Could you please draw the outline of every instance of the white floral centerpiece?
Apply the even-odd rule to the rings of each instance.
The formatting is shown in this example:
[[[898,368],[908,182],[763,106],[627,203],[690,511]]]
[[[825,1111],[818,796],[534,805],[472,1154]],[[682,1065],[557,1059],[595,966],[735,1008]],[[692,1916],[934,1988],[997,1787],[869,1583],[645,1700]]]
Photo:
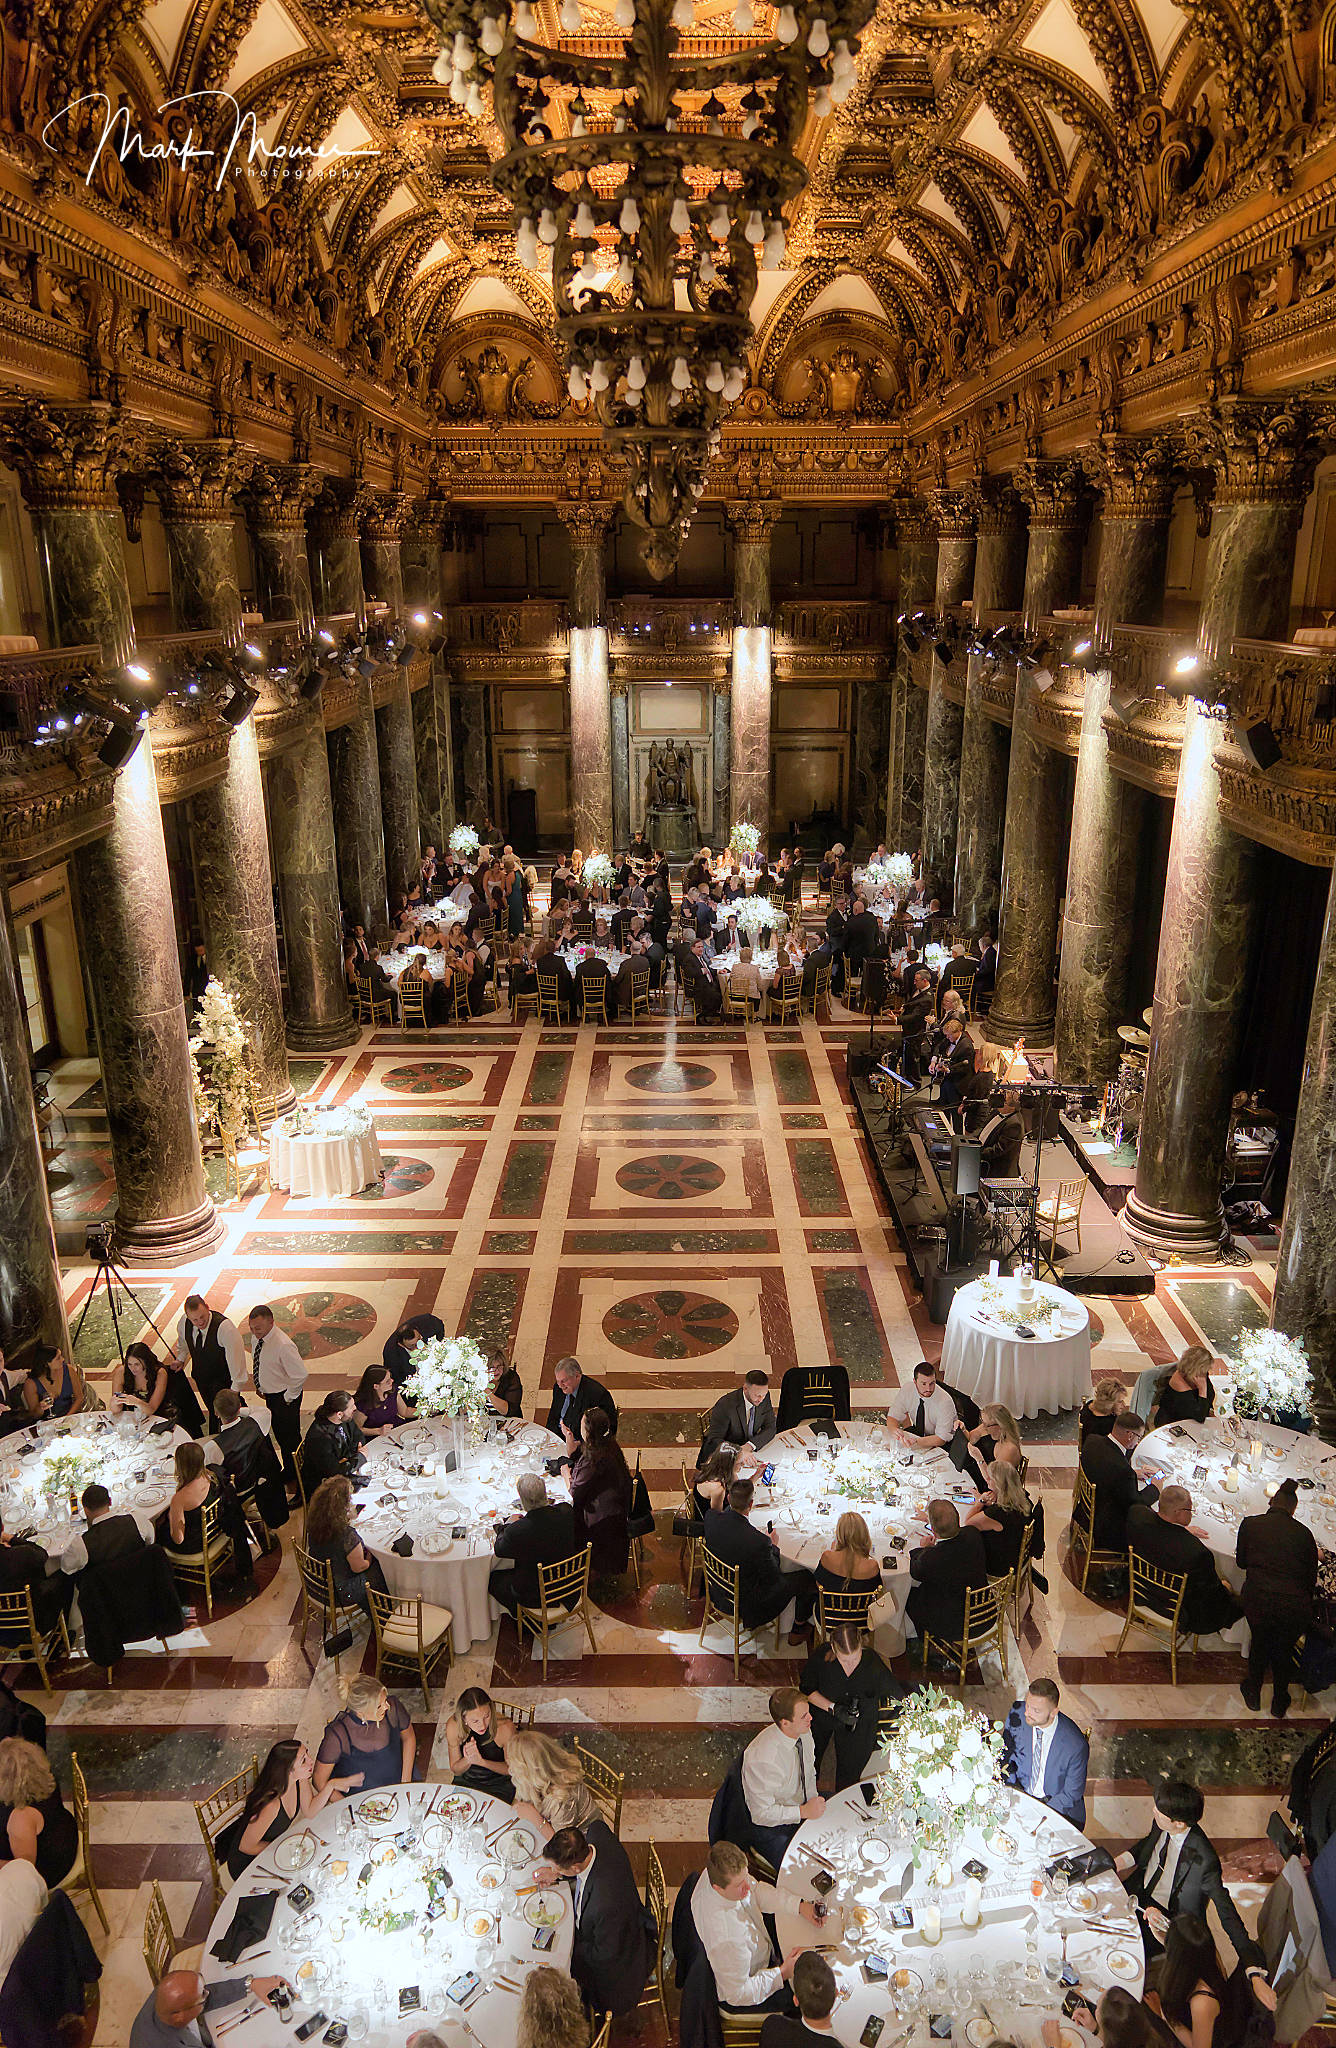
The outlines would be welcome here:
[[[585,857],[581,873],[581,881],[589,888],[607,889],[611,886],[615,875],[615,867],[610,857],[602,852],[594,851]]]
[[[1244,1331],[1237,1340],[1232,1358],[1232,1406],[1238,1416],[1287,1423],[1311,1420],[1313,1383],[1310,1364],[1304,1341],[1270,1328]]]
[[[408,1357],[414,1373],[403,1389],[406,1400],[425,1416],[440,1416],[477,1422],[487,1411],[488,1374],[486,1356],[472,1338],[465,1336],[427,1340],[412,1348]]]
[[[754,824],[746,821],[734,822],[730,837],[730,850],[740,858],[753,856],[758,852],[760,844],[760,831]]]
[[[946,947],[937,943],[929,943],[923,950],[923,960],[928,969],[935,974],[940,974],[949,962],[951,955]]]
[[[846,1451],[840,1458],[832,1473],[830,1483],[832,1490],[850,1500],[873,1504],[894,1505],[898,1496],[898,1483],[892,1459],[887,1455],[864,1451]]]
[[[736,919],[739,931],[751,941],[762,931],[768,929],[777,933],[786,929],[788,921],[786,914],[768,898],[756,896],[739,899],[730,912]]]
[[[372,1125],[371,1113],[364,1099],[355,1097],[335,1108],[317,1113],[317,1128],[321,1135],[345,1137],[366,1135]]]
[[[480,851],[480,842],[478,832],[469,825],[457,825],[450,833],[448,843],[450,852],[458,859],[475,859]]]
[[[885,897],[898,901],[906,897],[913,883],[913,860],[907,853],[899,852],[869,863],[861,872],[861,884],[875,898]]]
[[[44,1449],[35,1461],[27,1476],[34,1502],[42,1497],[75,1496],[102,1474],[104,1460],[102,1450],[87,1442],[59,1440]]]
[[[212,1122],[227,1136],[238,1136],[248,1125],[250,1092],[250,1047],[245,1028],[236,1014],[233,996],[211,975],[201,1000],[195,1030],[189,1041],[197,1113],[202,1122]],[[207,1056],[207,1078],[201,1065],[201,1054]]]
[[[456,924],[466,923],[466,914],[451,898],[446,897],[431,906],[429,916],[424,916],[423,921],[434,921],[442,930],[446,930]]]
[[[912,1839],[916,1861],[927,1855],[940,1865],[950,1859],[954,1846],[969,1826],[988,1826],[1000,1811],[1002,1786],[1000,1780],[1001,1734],[983,1715],[933,1686],[908,1699],[886,1746],[886,1768],[875,1781],[878,1807],[897,1828]]]

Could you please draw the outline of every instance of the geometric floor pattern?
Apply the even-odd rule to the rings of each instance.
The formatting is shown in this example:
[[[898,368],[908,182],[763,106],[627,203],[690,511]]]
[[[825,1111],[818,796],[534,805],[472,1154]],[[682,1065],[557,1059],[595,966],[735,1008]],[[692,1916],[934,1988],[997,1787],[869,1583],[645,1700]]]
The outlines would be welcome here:
[[[353,1384],[405,1313],[422,1308],[514,1356],[529,1415],[546,1415],[555,1359],[572,1350],[616,1395],[628,1458],[639,1452],[661,1525],[644,1590],[598,1589],[595,1655],[552,1666],[545,1686],[509,1630],[472,1648],[417,1725],[429,1776],[445,1775],[444,1713],[459,1687],[481,1681],[501,1699],[534,1700],[539,1726],[583,1734],[628,1777],[623,1832],[640,1876],[646,1840],[658,1843],[671,1886],[701,1862],[710,1794],[799,1652],[748,1661],[734,1684],[731,1657],[698,1647],[699,1605],[685,1599],[671,1517],[702,1409],[753,1365],[836,1362],[848,1368],[855,1414],[873,1414],[942,1339],[919,1304],[848,1103],[844,1074],[850,1023],[704,1031],[668,1016],[630,1027],[542,1030],[497,1016],[423,1039],[377,1030],[338,1057],[293,1062],[296,1085],[311,1103],[365,1098],[375,1112],[387,1173],[375,1194],[323,1204],[270,1191],[256,1170],[239,1202],[209,1167],[228,1231],[222,1248],[196,1270],[135,1274],[141,1305],[169,1333],[187,1292],[200,1291],[240,1320],[253,1302],[269,1301],[309,1362],[308,1413],[323,1390]],[[299,1645],[296,1571],[286,1551],[250,1602],[191,1629],[167,1653],[126,1658],[111,1691],[80,1661],[55,1673],[49,1748],[68,1786],[67,1754],[76,1749],[92,1791],[94,1859],[113,1930],[90,1929],[106,1962],[98,2042],[121,2043],[148,1986],[139,1946],[150,1880],[160,1879],[177,1929],[200,1941],[210,1918],[206,1863],[190,1803],[282,1736],[317,1737],[335,1701],[334,1680],[314,1641]],[[1056,1675],[1068,1710],[1092,1731],[1090,1832],[1117,1845],[1145,1827],[1147,1784],[1169,1768],[1202,1784],[1208,1829],[1246,1914],[1277,1859],[1264,1838],[1274,1791],[1323,1712],[1313,1705],[1277,1725],[1243,1713],[1238,1652],[1209,1639],[1171,1687],[1166,1657],[1134,1650],[1114,1659],[1120,1617],[1080,1595],[1060,1568],[1075,1460],[1075,1414],[1023,1423],[1033,1487],[1045,1494],[1050,1588],[973,1699],[1001,1712],[1028,1675]],[[1272,1273],[1263,1252],[1247,1268],[1160,1273],[1153,1296],[1091,1299],[1096,1374],[1123,1377],[1266,1317]],[[50,1167],[61,1240],[115,1203],[95,1068],[70,1062],[55,1089],[67,1119]],[[77,1352],[97,1379],[115,1353],[104,1295],[92,1301]],[[69,1266],[71,1322],[90,1292],[90,1268]],[[122,1335],[137,1334],[143,1317],[127,1302]]]

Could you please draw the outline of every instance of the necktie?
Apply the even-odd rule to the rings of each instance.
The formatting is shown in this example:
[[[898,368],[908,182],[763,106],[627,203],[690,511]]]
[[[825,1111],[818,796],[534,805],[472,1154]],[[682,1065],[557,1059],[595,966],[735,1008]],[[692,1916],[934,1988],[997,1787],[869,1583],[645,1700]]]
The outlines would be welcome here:
[[[1151,1862],[1154,1868],[1148,1872],[1143,1894],[1144,1899],[1150,1899],[1163,1874],[1166,1865],[1169,1840],[1167,1833],[1161,1833],[1157,1848],[1152,1854]]]
[[[802,1743],[800,1739],[795,1742],[796,1750],[800,1796],[799,1805],[805,1804],[808,1797],[805,1764]]]
[[[926,1408],[924,1400],[920,1399],[918,1404],[917,1415],[912,1433],[922,1437],[926,1435]]]
[[[254,1388],[258,1395],[260,1391],[259,1376],[260,1358],[263,1340],[256,1338],[253,1342],[253,1365],[252,1374]]]
[[[1036,1791],[1042,1783],[1044,1732],[1036,1728],[1033,1733],[1031,1790]]]

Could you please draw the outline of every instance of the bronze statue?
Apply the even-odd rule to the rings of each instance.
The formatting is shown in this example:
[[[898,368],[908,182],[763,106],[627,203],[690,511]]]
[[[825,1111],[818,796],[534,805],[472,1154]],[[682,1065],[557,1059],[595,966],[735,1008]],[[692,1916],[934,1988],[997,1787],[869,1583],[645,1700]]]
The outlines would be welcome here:
[[[656,741],[651,745],[646,783],[646,808],[694,808],[694,800],[691,755],[688,748],[670,739],[661,745]]]

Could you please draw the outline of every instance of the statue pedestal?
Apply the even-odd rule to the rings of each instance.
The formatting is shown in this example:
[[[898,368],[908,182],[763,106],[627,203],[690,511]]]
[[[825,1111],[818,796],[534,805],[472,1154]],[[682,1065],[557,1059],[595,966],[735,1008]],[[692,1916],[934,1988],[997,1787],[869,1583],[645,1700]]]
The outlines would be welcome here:
[[[696,852],[699,844],[694,806],[673,805],[669,806],[651,806],[647,814],[646,833],[652,846],[659,852],[672,857],[688,858]]]

